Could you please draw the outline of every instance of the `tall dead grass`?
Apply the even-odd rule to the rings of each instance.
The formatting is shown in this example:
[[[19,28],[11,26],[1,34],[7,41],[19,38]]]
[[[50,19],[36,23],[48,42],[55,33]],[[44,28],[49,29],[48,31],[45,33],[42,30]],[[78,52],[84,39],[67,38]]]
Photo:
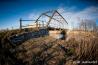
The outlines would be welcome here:
[[[94,34],[92,33],[91,35],[87,36],[87,34],[84,35],[82,35],[82,37],[80,37],[80,35],[78,35],[80,39],[80,40],[77,40],[78,39],[73,37],[73,38],[71,38],[68,41],[66,41],[66,44],[65,44],[67,47],[70,47],[74,49],[75,53],[74,53],[75,58],[73,60],[79,60],[79,61],[97,61],[98,62],[98,37],[97,36],[98,34],[97,33],[94,33]],[[83,65],[82,63],[81,65]],[[81,39],[81,38],[83,38]],[[93,37],[92,37],[93,36]],[[88,64],[87,65],[88,65]]]

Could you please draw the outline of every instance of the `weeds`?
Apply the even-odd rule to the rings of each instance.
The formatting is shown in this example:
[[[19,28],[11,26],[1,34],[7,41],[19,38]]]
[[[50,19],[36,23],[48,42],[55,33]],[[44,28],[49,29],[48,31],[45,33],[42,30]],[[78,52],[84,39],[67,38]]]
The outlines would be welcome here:
[[[81,33],[82,34],[77,36],[79,36],[79,40],[76,40],[78,39],[73,37],[69,39],[66,41],[65,39],[64,41],[60,40],[55,40],[47,36],[48,37],[41,37],[36,39],[32,39],[27,41],[23,43],[19,46],[17,46],[13,48],[10,44],[7,38],[12,35],[19,33],[21,32],[17,31],[19,32],[14,32],[10,31],[12,32],[8,31],[10,32],[0,33],[1,34],[0,36],[0,40],[2,40],[2,45],[1,43],[2,47],[0,50],[1,54],[0,52],[0,61],[2,65],[4,64],[7,65],[16,65],[14,64],[19,65],[19,64],[22,65],[83,65],[85,64],[80,63],[81,64],[73,64],[73,62],[78,60],[81,61],[91,61],[98,60],[98,34],[96,33],[93,34],[93,33],[87,36],[86,35]],[[14,50],[15,50],[14,53],[10,53]],[[90,64],[86,64],[85,65],[89,65]],[[9,50],[12,49],[11,51]],[[75,34],[74,36],[76,36]],[[93,63],[92,65],[94,65]],[[97,65],[96,63],[95,65]]]

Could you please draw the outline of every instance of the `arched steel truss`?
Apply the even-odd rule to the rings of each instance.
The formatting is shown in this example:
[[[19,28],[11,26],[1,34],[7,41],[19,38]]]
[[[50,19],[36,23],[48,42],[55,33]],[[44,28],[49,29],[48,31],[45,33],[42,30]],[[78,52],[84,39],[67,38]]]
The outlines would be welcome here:
[[[64,18],[57,10],[52,10],[54,11],[48,11],[44,13],[43,13],[37,18],[35,22],[36,24],[36,26],[38,26],[38,22],[41,17],[44,16],[49,17],[49,20],[46,25],[47,28],[50,23],[52,19],[58,22],[63,24],[63,22],[58,20],[52,17],[55,17],[55,14],[59,14],[57,15],[60,16],[65,22],[65,23],[69,24],[68,23]],[[53,14],[51,16],[47,14],[49,13]]]

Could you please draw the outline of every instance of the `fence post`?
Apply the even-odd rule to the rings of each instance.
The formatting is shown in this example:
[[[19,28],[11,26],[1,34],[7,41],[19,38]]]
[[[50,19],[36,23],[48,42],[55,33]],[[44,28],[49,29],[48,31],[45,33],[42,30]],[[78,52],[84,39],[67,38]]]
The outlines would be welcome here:
[[[22,30],[22,19],[20,17],[20,30]]]

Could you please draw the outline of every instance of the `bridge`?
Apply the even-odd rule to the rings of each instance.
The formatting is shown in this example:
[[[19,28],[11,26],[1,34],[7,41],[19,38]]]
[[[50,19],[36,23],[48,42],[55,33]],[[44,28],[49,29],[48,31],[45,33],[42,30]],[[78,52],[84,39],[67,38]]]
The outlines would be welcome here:
[[[53,20],[54,24],[52,25],[57,25],[54,23],[58,22],[58,24],[61,24],[62,26],[69,23],[64,19],[64,17],[56,10],[52,10],[54,11],[48,11],[44,13],[43,13],[35,20],[24,20],[20,18],[20,31],[23,27],[27,27],[31,26],[31,27],[35,26],[37,28],[41,28],[41,27],[45,28],[49,28],[50,26],[49,25]],[[37,25],[32,25],[34,24],[30,25],[30,24],[24,26],[22,25],[24,21],[31,21],[35,23]],[[40,19],[43,17],[45,18],[46,17],[49,19],[46,21]],[[59,28],[61,29],[60,26]],[[45,25],[45,23],[46,23],[46,24]],[[66,24],[64,24],[64,23],[65,23]],[[58,26],[59,26],[60,25],[58,25]]]
[[[22,21],[35,21],[35,23],[36,25],[27,25],[27,26],[30,26],[35,28],[36,27],[36,29],[44,28],[44,29],[48,29],[49,30],[49,33],[52,36],[52,33],[54,35],[54,34],[58,34],[61,33],[61,31],[64,30],[59,27],[59,28],[50,27],[49,25],[52,22],[52,20],[54,20],[53,22],[55,23],[53,25],[56,25],[55,22],[58,22],[58,24],[61,24],[62,26],[69,23],[64,18],[57,10],[49,11],[43,13],[36,20],[22,20],[22,19],[20,19],[20,31],[22,29],[22,27],[24,27],[24,26],[22,26]],[[48,20],[45,25],[45,21],[40,20],[42,16],[43,17],[44,16],[44,17],[48,17]],[[65,22],[65,24],[64,23]],[[59,25],[58,25],[59,26]],[[26,27],[26,26],[25,26]],[[63,28],[64,28],[64,27]]]
[[[63,18],[63,16],[56,10],[52,10],[54,11],[48,11],[44,13],[43,13],[35,20],[25,20],[21,18],[19,21],[20,21],[20,32],[23,28],[24,30],[24,26],[25,27],[29,28],[30,25],[32,29],[35,28],[39,31],[35,32],[26,32],[22,34],[16,35],[10,37],[10,41],[13,43],[17,43],[13,45],[15,45],[20,42],[25,41],[32,38],[36,38],[42,36],[48,35],[52,37],[57,39],[61,39],[65,38],[66,32],[66,31],[63,26],[67,24],[69,23]],[[33,24],[23,25],[23,21],[24,23],[26,21],[31,21],[35,23]],[[41,20],[42,18],[43,16],[45,18],[46,16],[48,20],[47,21]],[[53,25],[55,25],[59,26],[60,27],[55,27],[55,26],[53,28]],[[61,25],[63,27],[61,28],[60,26],[58,25]],[[57,21],[57,25],[56,23]]]

